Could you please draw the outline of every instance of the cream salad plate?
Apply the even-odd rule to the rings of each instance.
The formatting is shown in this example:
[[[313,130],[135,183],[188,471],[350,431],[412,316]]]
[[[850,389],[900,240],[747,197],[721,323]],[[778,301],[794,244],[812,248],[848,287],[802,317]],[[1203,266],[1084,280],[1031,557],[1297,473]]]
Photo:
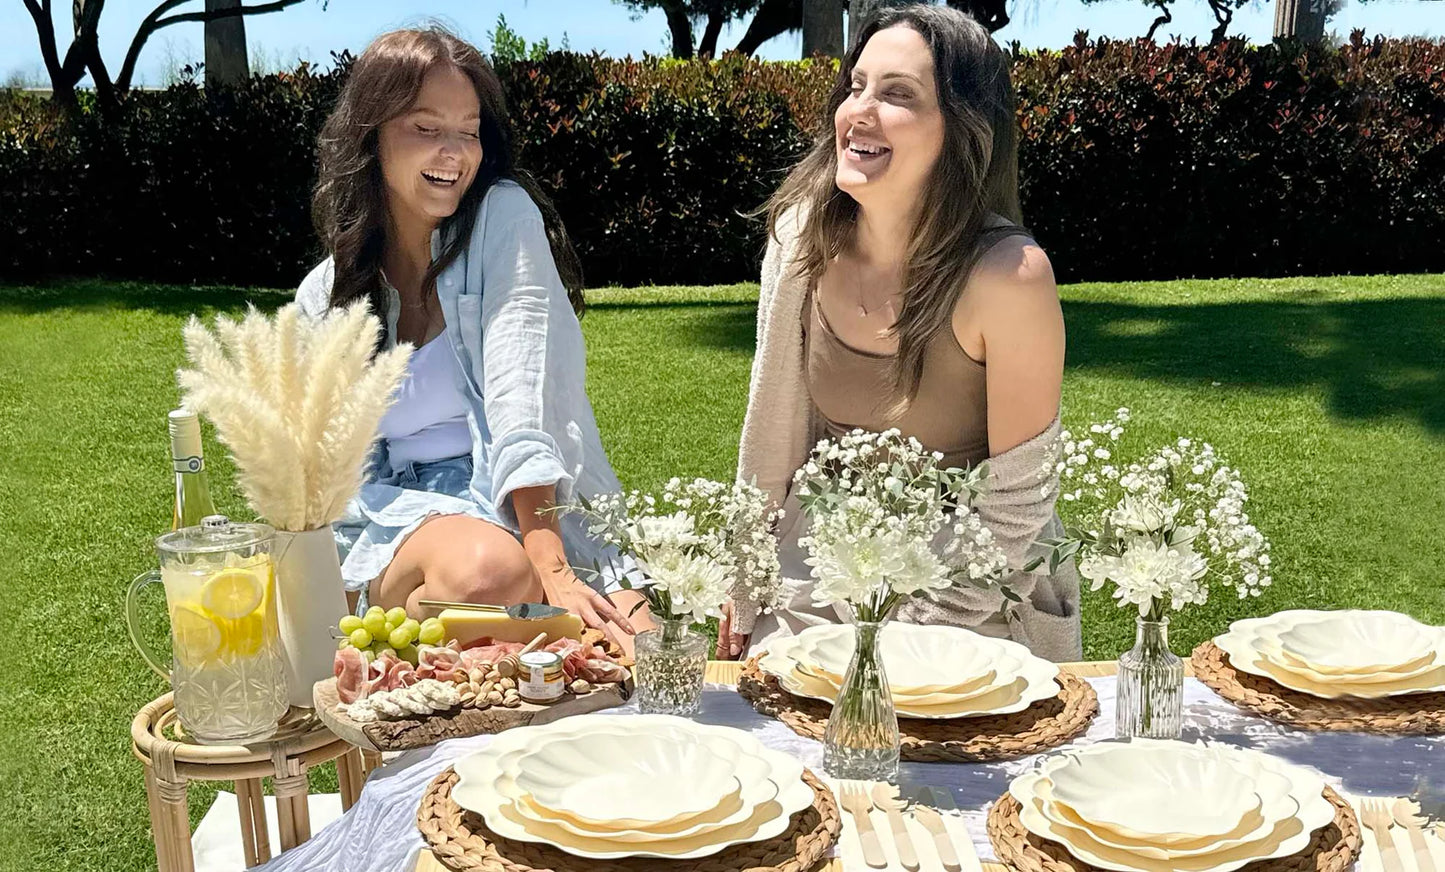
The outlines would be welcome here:
[[[634,856],[686,859],[708,856],[734,844],[770,839],[785,831],[793,815],[812,804],[814,791],[802,780],[803,764],[789,755],[768,749],[745,732],[659,715],[625,716],[579,715],[548,725],[510,730],[498,735],[486,748],[458,761],[452,796],[461,807],[479,814],[492,832],[509,839],[550,845],[575,856],[596,859],[616,859]],[[698,768],[668,769],[678,765]]]
[[[1328,699],[1351,697],[1366,699],[1445,691],[1445,629],[1424,625],[1403,614],[1384,611],[1341,610],[1337,611],[1290,610],[1262,618],[1237,621],[1214,641],[1236,670],[1263,677],[1293,690]]]
[[[955,627],[888,624],[880,635],[880,648],[898,716],[907,718],[950,719],[1017,712],[1059,693],[1057,665],[1032,655],[1025,646]],[[773,640],[758,667],[777,678],[783,689],[793,695],[835,702],[854,648],[853,628],[845,624],[808,627],[796,636]]]
[[[1083,750],[1055,755],[1010,784],[1010,795],[1021,805],[1020,822],[1035,836],[1060,844],[1073,856],[1094,866],[1126,872],[1231,872],[1258,860],[1290,856],[1307,848],[1315,831],[1334,820],[1334,808],[1323,796],[1324,782],[1308,771],[1260,753],[1224,746],[1135,739],[1127,743],[1104,742]]]

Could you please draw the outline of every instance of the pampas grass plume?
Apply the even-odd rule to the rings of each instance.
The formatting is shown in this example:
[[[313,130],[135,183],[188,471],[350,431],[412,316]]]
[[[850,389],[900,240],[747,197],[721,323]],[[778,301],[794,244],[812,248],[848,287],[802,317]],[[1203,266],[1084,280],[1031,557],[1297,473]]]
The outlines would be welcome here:
[[[412,348],[405,344],[372,356],[381,323],[359,302],[315,320],[306,319],[296,304],[286,305],[272,319],[252,307],[240,321],[218,316],[212,332],[193,316],[183,331],[189,366],[177,372],[185,403],[211,421],[219,438],[233,456],[241,489],[255,512],[278,529],[299,533],[334,523],[362,483],[367,458],[381,420],[404,376]]]

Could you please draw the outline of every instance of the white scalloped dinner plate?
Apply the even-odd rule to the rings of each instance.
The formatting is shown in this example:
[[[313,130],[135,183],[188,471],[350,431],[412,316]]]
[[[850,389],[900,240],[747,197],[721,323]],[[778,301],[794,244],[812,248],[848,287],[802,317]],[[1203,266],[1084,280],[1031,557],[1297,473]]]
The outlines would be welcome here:
[[[1000,655],[1012,654],[1020,661],[1019,654],[993,639],[959,627],[894,623],[885,624],[880,634],[879,647],[894,695],[920,696],[942,693],[963,693],[980,686],[989,671],[1001,671],[997,660]],[[840,684],[851,660],[856,642],[855,630],[850,624],[809,626],[790,639],[792,648],[788,653],[800,664]],[[1005,673],[1000,680],[1005,681],[1013,677]]]
[[[1293,690],[1324,698],[1380,698],[1403,695],[1445,691],[1445,664],[1410,673],[1398,680],[1375,676],[1322,676],[1285,660],[1275,641],[1276,635],[1295,626],[1298,622],[1311,620],[1323,613],[1306,610],[1292,610],[1267,617],[1235,621],[1227,632],[1215,638],[1214,643],[1229,656],[1231,666],[1243,672],[1267,678]],[[1363,677],[1371,680],[1359,681]]]
[[[1057,664],[1031,656],[1028,661],[1021,663],[1019,676],[1004,684],[980,688],[960,696],[925,705],[895,700],[895,711],[899,717],[925,719],[951,719],[1011,713],[1022,710],[1039,701],[1057,696],[1061,689],[1056,680],[1059,672]],[[839,689],[830,683],[798,672],[791,660],[768,654],[759,659],[759,665],[764,671],[777,676],[783,689],[792,694],[832,703],[836,700]]]
[[[700,737],[619,730],[591,734],[554,737],[546,747],[520,757],[514,777],[518,788],[532,797],[536,804],[589,826],[611,823],[623,829],[645,829],[693,817],[719,805],[740,789],[732,775],[732,763]],[[606,803],[599,806],[598,797],[607,797]]]
[[[1325,675],[1371,675],[1382,672],[1409,672],[1436,660],[1441,652],[1442,633],[1439,628],[1429,627],[1404,614],[1382,610],[1335,610],[1315,612],[1308,618],[1294,620],[1291,626],[1277,629],[1274,635],[1283,652],[1314,672]]]
[[[689,859],[712,855],[731,845],[773,838],[786,830],[793,814],[812,804],[813,790],[802,780],[803,766],[795,757],[763,747],[753,736],[736,729],[699,725],[685,719],[658,715],[624,716],[582,715],[544,726],[516,728],[498,735],[487,748],[459,760],[456,765],[459,779],[451,794],[460,806],[481,815],[490,829],[501,836],[527,842],[547,844],[575,856],[596,859],[615,859],[632,856]],[[768,781],[775,785],[776,797],[757,806],[743,821],[691,836],[640,844],[618,842],[610,835],[597,838],[582,837],[554,823],[550,825],[533,820],[519,810],[515,798],[504,793],[509,780],[501,767],[501,759],[510,753],[543,747],[553,737],[596,733],[609,730],[642,731],[650,730],[726,739],[736,743],[739,754],[759,758],[766,763]]]
[[[1260,813],[1264,821],[1250,834],[1225,834],[1211,850],[1208,845],[1195,845],[1171,853],[1167,847],[1125,847],[1117,844],[1118,832],[1095,825],[1068,821],[1066,814],[1048,805],[1055,802],[1050,772],[1059,765],[1058,758],[1086,752],[1070,752],[1049,760],[1010,784],[1010,794],[1021,804],[1020,820],[1029,832],[1062,845],[1070,854],[1089,864],[1122,872],[1231,872],[1255,861],[1292,855],[1307,847],[1315,830],[1332,822],[1335,809],[1323,796],[1324,782],[1307,770],[1250,750],[1225,749],[1245,779],[1251,766],[1282,777],[1290,784],[1283,798],[1275,787],[1269,797],[1261,797]]]

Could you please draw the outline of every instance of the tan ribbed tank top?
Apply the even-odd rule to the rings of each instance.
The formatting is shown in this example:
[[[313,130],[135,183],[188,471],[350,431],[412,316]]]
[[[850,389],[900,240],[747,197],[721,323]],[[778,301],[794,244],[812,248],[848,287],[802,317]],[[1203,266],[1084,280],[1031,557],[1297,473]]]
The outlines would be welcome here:
[[[939,331],[926,350],[922,377],[916,397],[899,416],[889,417],[903,394],[895,388],[893,376],[896,354],[882,354],[857,349],[845,343],[830,327],[813,287],[805,304],[804,331],[805,379],[815,407],[823,419],[829,436],[836,437],[858,428],[877,433],[894,426],[904,435],[918,439],[926,449],[944,454],[944,466],[976,465],[989,457],[985,364],[968,355],[949,326]],[[989,228],[1000,233],[987,243],[995,243],[1005,236],[1028,234],[1020,227]]]

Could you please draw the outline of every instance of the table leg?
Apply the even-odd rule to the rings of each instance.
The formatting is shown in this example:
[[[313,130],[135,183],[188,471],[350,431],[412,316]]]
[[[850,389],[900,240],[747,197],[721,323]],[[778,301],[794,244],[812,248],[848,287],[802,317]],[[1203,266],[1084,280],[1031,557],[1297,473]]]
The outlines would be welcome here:
[[[367,750],[362,750],[363,770],[363,774],[367,775],[382,764],[382,756],[380,752]]]
[[[307,831],[303,832],[299,825],[303,822],[302,813],[297,810],[297,803],[305,804],[307,792],[306,776],[304,774],[273,778],[273,791],[276,799],[281,851],[286,851],[296,846],[309,837],[309,820],[305,822]]]
[[[245,863],[248,868],[261,862],[256,830],[257,805],[264,824],[264,797],[259,779],[240,779],[235,782],[235,790],[237,798]]]
[[[167,831],[167,821],[159,794],[159,790],[152,767],[147,764],[144,768],[144,778],[153,838],[156,854],[158,872],[173,872],[175,860],[172,856],[170,841]]]
[[[187,793],[187,782],[183,780],[174,782],[156,778],[162,813],[163,827],[169,847],[174,872],[195,872],[189,827]]]
[[[252,817],[256,851],[257,863],[263,863],[271,859],[271,843],[269,833],[269,825],[267,821],[265,810],[264,781],[260,778],[248,779],[249,788],[252,798],[250,810]]]
[[[353,748],[337,760],[337,767],[343,811],[349,810],[358,800],[365,777],[362,770],[362,762],[360,749]]]

